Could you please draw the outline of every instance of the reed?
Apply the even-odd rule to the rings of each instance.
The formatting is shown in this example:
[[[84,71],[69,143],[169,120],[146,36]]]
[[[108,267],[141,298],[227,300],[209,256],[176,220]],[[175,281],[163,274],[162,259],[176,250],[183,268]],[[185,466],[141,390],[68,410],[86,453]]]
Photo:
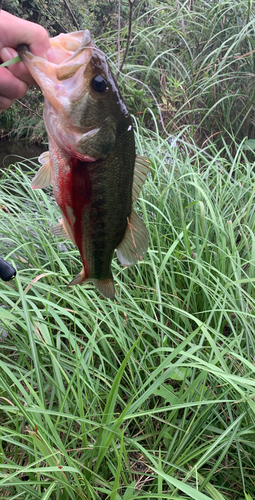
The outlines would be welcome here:
[[[48,230],[60,216],[50,190],[31,191],[30,181],[38,167],[36,161],[26,162],[26,174],[22,161],[4,172],[0,182],[1,256],[13,262],[18,271],[15,282],[1,283],[0,400],[0,498],[50,499],[156,499],[236,500],[253,498],[254,489],[254,305],[255,255],[254,178],[253,163],[249,161],[241,145],[235,144],[235,157],[227,145],[220,152],[209,142],[206,151],[175,141],[164,140],[160,135],[138,126],[136,131],[138,152],[147,154],[151,160],[151,171],[136,208],[147,224],[150,234],[150,246],[144,260],[134,268],[122,268],[115,258],[112,266],[118,295],[114,303],[101,297],[91,283],[67,289],[66,285],[81,267],[78,251],[71,243],[52,237]]]

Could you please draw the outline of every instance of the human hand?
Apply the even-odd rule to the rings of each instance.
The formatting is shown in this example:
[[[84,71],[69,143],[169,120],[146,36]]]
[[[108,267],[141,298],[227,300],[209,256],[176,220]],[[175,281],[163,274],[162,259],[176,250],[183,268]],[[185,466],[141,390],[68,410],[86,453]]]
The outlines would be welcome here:
[[[19,55],[16,50],[20,44],[24,44],[28,45],[31,52],[35,55],[54,61],[54,57],[51,51],[49,37],[47,31],[41,26],[36,24],[16,17],[4,11],[0,11],[0,64]],[[35,83],[23,62],[19,62],[7,67],[0,67],[0,111],[8,108],[13,104],[14,100],[23,97],[26,93],[29,85]]]

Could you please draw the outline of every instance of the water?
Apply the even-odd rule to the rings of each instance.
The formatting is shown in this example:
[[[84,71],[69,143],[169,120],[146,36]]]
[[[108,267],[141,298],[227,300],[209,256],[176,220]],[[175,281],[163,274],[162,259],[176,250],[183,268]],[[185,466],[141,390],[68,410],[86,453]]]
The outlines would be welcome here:
[[[4,168],[8,168],[10,164],[14,164],[18,161],[24,161],[24,159],[29,159],[33,158],[36,160],[43,151],[47,150],[47,146],[37,145],[29,145],[22,141],[16,142],[18,141],[6,140],[0,140],[0,169]]]

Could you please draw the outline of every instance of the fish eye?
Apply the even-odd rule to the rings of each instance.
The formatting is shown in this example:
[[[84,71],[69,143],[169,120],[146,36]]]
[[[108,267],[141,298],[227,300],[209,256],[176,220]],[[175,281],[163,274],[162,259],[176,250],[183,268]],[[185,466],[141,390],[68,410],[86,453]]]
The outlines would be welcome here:
[[[91,84],[93,90],[98,93],[103,93],[108,87],[107,82],[101,75],[97,75],[92,79]]]

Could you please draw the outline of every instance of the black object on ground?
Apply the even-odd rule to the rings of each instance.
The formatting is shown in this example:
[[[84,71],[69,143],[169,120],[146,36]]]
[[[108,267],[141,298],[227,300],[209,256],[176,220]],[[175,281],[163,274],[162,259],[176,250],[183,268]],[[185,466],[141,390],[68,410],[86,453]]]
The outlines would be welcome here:
[[[0,258],[0,278],[4,281],[8,281],[15,277],[16,273],[16,271],[14,267],[10,264],[5,261],[3,260],[5,259]]]

